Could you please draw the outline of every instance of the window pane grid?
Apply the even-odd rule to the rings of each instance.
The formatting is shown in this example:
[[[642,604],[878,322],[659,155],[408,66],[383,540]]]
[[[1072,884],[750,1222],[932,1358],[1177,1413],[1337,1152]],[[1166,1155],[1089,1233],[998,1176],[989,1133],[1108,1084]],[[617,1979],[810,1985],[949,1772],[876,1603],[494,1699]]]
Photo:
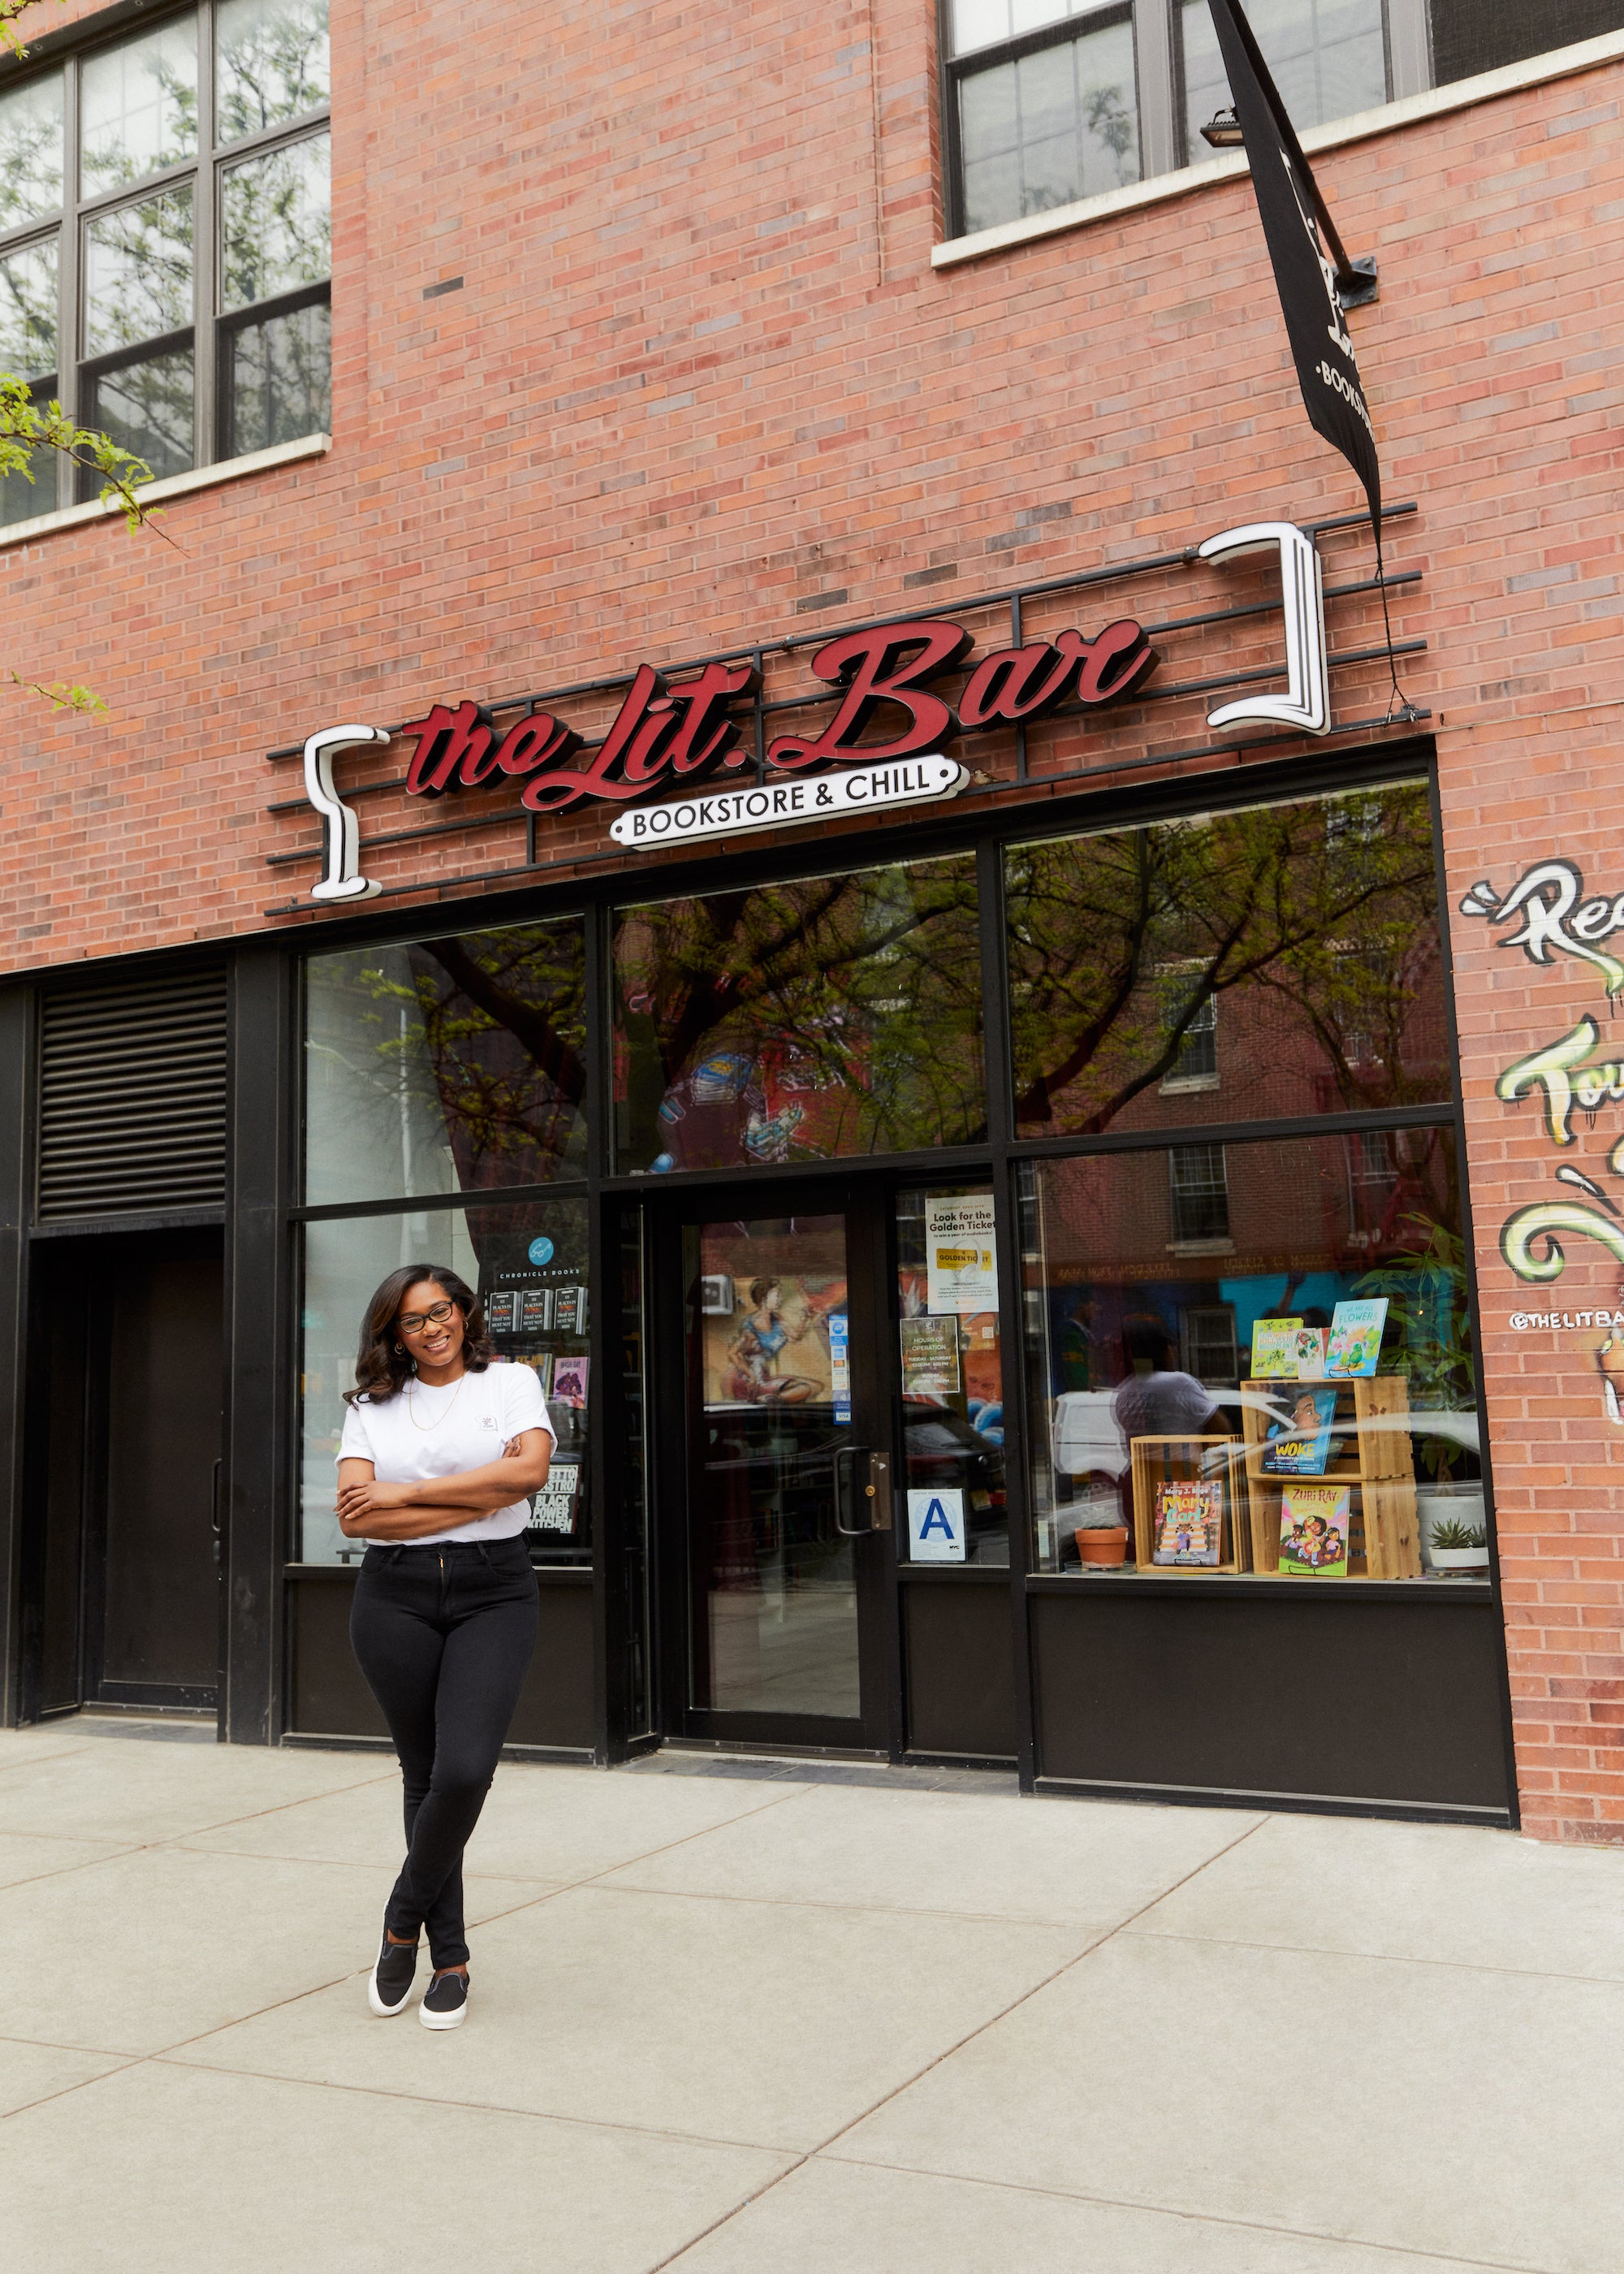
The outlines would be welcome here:
[[[84,424],[101,427],[150,465],[156,478],[330,426],[330,264],[327,0],[202,0],[202,4],[35,73],[0,96],[0,362]],[[34,489],[19,477],[0,487],[0,525],[31,517],[74,501],[75,471],[64,461]],[[98,478],[79,475],[79,494],[94,495]]]

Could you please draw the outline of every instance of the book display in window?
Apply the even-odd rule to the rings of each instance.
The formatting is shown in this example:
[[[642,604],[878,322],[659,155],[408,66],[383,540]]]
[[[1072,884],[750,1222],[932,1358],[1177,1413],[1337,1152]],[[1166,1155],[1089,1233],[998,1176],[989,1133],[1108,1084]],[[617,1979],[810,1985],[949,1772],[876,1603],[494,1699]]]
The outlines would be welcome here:
[[[1172,1575],[1184,1570],[1241,1571],[1247,1569],[1248,1527],[1244,1520],[1244,1444],[1235,1436],[1136,1436],[1130,1441],[1134,1563],[1142,1573]]]
[[[1347,1575],[1382,1579],[1418,1577],[1422,1572],[1406,1377],[1395,1374],[1328,1382],[1313,1391],[1314,1401],[1329,1400],[1333,1410],[1324,1421],[1328,1455],[1321,1470],[1297,1469],[1291,1474],[1322,1478],[1325,1485],[1349,1493]],[[1289,1571],[1282,1559],[1282,1498],[1292,1487],[1288,1475],[1271,1465],[1289,1441],[1301,1395],[1291,1385],[1274,1389],[1259,1385],[1243,1404],[1245,1489],[1249,1506],[1251,1566],[1259,1572]]]
[[[575,1545],[585,1532],[587,1515],[587,1427],[590,1367],[587,1347],[590,1291],[575,1276],[580,1267],[560,1263],[552,1269],[518,1270],[504,1275],[508,1284],[485,1286],[480,1297],[489,1330],[500,1359],[530,1366],[537,1374],[557,1436],[548,1480],[532,1500],[527,1539],[533,1560],[543,1562],[575,1560]]]

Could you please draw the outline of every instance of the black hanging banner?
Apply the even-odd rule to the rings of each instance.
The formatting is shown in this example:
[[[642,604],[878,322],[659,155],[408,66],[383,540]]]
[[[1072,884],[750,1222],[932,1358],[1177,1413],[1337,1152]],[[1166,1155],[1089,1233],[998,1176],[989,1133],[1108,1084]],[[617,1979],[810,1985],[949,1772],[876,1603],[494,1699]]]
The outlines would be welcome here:
[[[1238,0],[1208,0],[1250,164],[1257,200],[1305,408],[1314,429],[1346,457],[1365,486],[1380,545],[1380,478],[1374,434],[1337,286],[1337,267],[1327,252],[1315,210],[1323,210],[1307,162]]]

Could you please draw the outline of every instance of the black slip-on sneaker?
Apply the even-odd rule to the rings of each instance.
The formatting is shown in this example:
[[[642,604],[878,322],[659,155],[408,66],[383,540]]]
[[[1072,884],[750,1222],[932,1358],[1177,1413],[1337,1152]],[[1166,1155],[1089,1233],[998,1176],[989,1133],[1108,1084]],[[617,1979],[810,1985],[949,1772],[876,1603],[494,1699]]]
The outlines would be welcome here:
[[[369,1983],[369,2004],[373,2014],[386,2018],[400,2012],[408,2001],[415,1972],[417,1953],[417,1944],[402,1945],[392,1942],[385,1931]]]
[[[419,2007],[419,2020],[426,2028],[444,2029],[460,2026],[466,2015],[469,1989],[467,1976],[460,1972],[450,1971],[435,1974]]]

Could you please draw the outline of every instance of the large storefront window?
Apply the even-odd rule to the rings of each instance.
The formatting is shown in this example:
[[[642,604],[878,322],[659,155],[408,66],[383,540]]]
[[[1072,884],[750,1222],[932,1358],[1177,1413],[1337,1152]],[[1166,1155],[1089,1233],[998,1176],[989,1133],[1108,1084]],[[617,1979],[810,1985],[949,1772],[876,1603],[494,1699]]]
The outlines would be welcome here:
[[[587,1163],[585,932],[579,916],[312,956],[305,966],[304,1192],[310,1209],[419,1201],[441,1204],[312,1219],[303,1226],[302,1463],[297,1558],[305,1562],[353,1562],[362,1551],[336,1527],[335,1457],[367,1299],[384,1276],[402,1264],[446,1265],[477,1290],[495,1356],[536,1367],[560,1438],[547,1485],[533,1500],[529,1540],[537,1563],[590,1563],[592,1491],[587,1453],[590,1383],[587,1207],[583,1198],[503,1201],[512,1187],[584,1178]],[[467,1208],[444,1205],[450,1195],[467,1196]]]
[[[343,1417],[343,1392],[353,1385],[362,1318],[372,1291],[388,1273],[404,1263],[447,1266],[476,1289],[495,1357],[536,1368],[559,1437],[547,1484],[532,1498],[528,1538],[535,1562],[590,1562],[590,1502],[587,1427],[591,1391],[586,1203],[582,1200],[560,1201],[316,1220],[304,1225],[300,1521],[302,1562],[332,1563],[358,1561],[363,1544],[342,1536],[335,1519],[336,1454]]]
[[[368,1198],[414,1197],[547,1182],[584,1174],[586,1148],[584,930],[579,917],[311,958],[306,975],[305,1201],[313,1207]]]
[[[623,1171],[645,1172],[861,1156],[976,1141],[986,1135],[975,862],[966,855],[623,909],[615,915],[613,1086],[617,1164]]]
[[[1446,1102],[1451,1095],[1431,811],[1425,787],[1406,784],[1015,847],[1006,860],[1016,1125],[1022,1137],[1116,1133]],[[1192,1195],[1212,1176],[1190,1163]]]
[[[1177,1579],[1224,1570],[1313,1579],[1488,1577],[1473,1337],[1468,1303],[1455,1140],[1447,1127],[1142,1149],[1027,1164],[1021,1172],[1035,1569],[1092,1576],[1129,1571]]]

